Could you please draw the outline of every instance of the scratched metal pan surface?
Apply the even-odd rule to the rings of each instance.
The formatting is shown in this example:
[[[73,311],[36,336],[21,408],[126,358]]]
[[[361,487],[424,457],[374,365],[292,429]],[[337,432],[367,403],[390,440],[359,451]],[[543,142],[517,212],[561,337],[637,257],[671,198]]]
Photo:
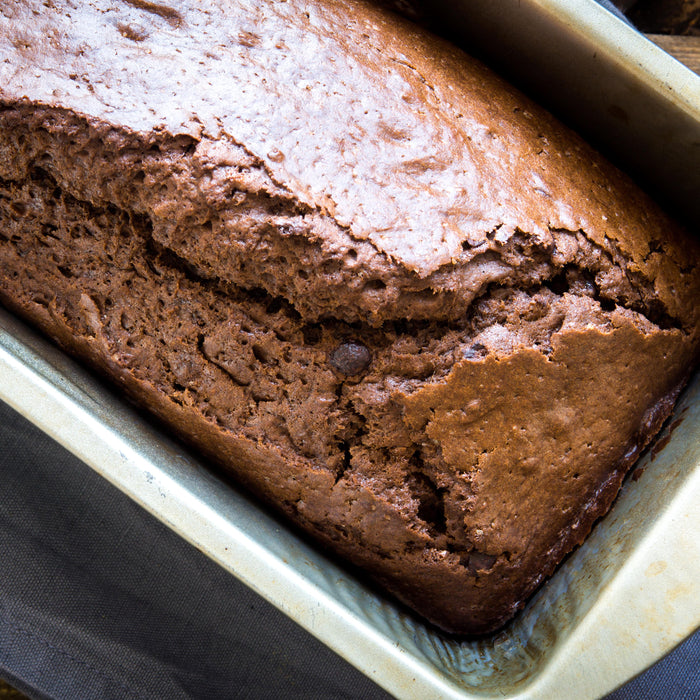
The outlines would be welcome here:
[[[459,43],[477,53],[591,141],[688,221],[697,222],[700,217],[700,93],[700,77],[623,21],[593,0],[434,0],[429,4]]]
[[[700,376],[694,377],[656,446],[643,459],[634,479],[628,479],[612,511],[506,629],[494,636],[476,641],[458,641],[438,634],[375,593],[314,550],[140,417],[114,393],[7,313],[0,310],[0,396],[157,517],[298,622],[398,698],[518,698],[598,698],[643,670],[700,626],[700,458]],[[563,84],[575,84],[602,141],[620,142],[613,127],[596,125],[619,121],[618,105],[628,116],[628,154],[643,150],[650,155],[639,174],[652,180],[667,143],[685,151],[682,168],[666,170],[675,179],[665,191],[683,199],[690,212],[698,185],[683,194],[684,178],[700,177],[698,158],[700,106],[698,78],[589,0],[550,2],[464,0],[444,4],[476,33],[506,42],[515,63],[529,52],[528,32],[547,29],[547,46],[559,47],[538,69],[537,81],[549,85],[549,94],[561,96],[560,112],[570,109]],[[509,18],[501,34],[495,34],[493,5]],[[637,120],[636,108],[654,111]],[[606,96],[595,102],[595,91]]]

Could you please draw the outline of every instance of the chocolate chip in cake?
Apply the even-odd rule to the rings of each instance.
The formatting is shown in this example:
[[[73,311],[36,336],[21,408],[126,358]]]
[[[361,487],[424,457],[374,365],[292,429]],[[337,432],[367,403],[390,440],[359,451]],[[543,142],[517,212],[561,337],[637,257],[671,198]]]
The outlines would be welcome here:
[[[470,553],[468,561],[467,567],[471,573],[475,574],[480,571],[488,571],[493,568],[497,560],[496,556],[474,550]]]
[[[371,361],[371,355],[369,349],[362,344],[354,341],[348,341],[340,344],[330,355],[330,363],[337,371],[348,376],[358,374],[366,369],[369,365]]]

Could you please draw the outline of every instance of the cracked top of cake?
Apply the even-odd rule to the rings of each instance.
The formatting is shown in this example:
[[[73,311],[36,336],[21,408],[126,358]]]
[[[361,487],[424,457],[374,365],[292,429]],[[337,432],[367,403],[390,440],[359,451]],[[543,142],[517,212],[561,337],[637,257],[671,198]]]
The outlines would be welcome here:
[[[410,28],[404,21],[360,4],[349,11],[344,2],[198,4],[136,0],[45,3],[28,0],[2,5],[0,19],[0,103],[47,107],[34,113],[32,129],[48,134],[72,120],[72,135],[38,149],[33,158],[65,187],[98,204],[110,202],[151,218],[155,240],[187,260],[202,275],[285,297],[309,322],[328,316],[378,325],[389,319],[457,320],[489,286],[534,286],[571,271],[589,278],[601,299],[688,327],[695,324],[697,285],[677,283],[699,257],[687,255],[687,240],[632,184],[538,107],[450,45]],[[69,158],[75,165],[69,181],[59,161]]]
[[[9,0],[0,7],[0,300],[109,377],[180,435],[320,540],[362,567],[422,614],[451,632],[484,632],[502,625],[610,506],[627,468],[662,425],[695,360],[700,342],[700,249],[621,175],[540,109],[456,49],[358,1],[271,2],[110,0]]]

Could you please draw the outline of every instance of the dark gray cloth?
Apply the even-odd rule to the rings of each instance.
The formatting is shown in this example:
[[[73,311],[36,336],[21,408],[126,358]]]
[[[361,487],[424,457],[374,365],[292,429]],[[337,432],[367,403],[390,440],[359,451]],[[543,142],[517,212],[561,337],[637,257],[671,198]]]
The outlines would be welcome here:
[[[174,534],[102,478],[5,405],[0,405],[0,675],[33,696],[67,699],[188,698],[291,698],[324,700],[330,698],[388,698],[382,690],[249,589]]]
[[[5,405],[0,405],[0,674],[32,697],[61,699],[194,698],[305,699],[388,698],[383,691],[250,590],[159,523],[120,492]],[[612,695],[610,700],[687,700],[700,697],[700,634],[691,639],[654,668]]]
[[[628,683],[620,689],[607,696],[606,700],[698,700],[700,696],[700,632],[697,632],[653,667]]]

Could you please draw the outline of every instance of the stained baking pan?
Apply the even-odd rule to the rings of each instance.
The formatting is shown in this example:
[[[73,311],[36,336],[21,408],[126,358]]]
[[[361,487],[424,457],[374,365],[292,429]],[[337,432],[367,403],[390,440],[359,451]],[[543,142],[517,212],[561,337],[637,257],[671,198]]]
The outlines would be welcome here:
[[[601,696],[651,664],[700,625],[700,443],[700,376],[696,376],[682,397],[665,430],[625,485],[612,511],[509,626],[496,635],[475,641],[458,641],[436,632],[371,590],[309,546],[141,418],[115,394],[4,311],[0,313],[0,398],[14,407],[194,545],[232,572],[398,698],[590,698]],[[463,32],[466,42],[486,36],[482,50],[490,47],[546,100],[556,98],[549,106],[590,134],[618,160],[686,214],[694,212],[696,191],[700,191],[700,79],[590,0],[542,1],[480,1],[443,3],[453,27]]]

